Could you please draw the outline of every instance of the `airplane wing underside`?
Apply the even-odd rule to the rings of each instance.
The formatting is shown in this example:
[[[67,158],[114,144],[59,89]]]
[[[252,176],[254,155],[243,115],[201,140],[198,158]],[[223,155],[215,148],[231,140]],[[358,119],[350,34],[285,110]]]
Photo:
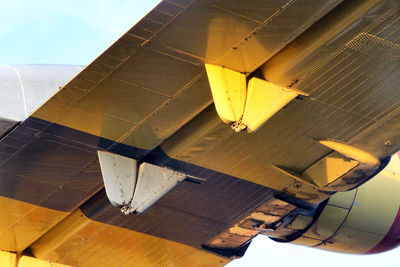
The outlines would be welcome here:
[[[343,3],[339,0],[271,1],[213,1],[167,0],[161,3],[22,123],[3,136],[0,143],[0,205],[1,211],[0,250],[29,253],[40,259],[74,265],[141,265],[213,266],[226,264],[230,257],[242,255],[252,237],[261,232],[253,227],[247,233],[242,226],[248,217],[263,212],[269,219],[280,218],[297,208],[313,208],[338,190],[321,186],[296,176],[337,149],[320,144],[319,140],[333,140],[368,152],[384,163],[371,171],[382,168],[386,159],[400,148],[399,107],[398,33],[400,4],[396,1],[357,1]],[[237,133],[221,121],[216,113],[204,63],[218,65],[251,76],[256,72],[272,82],[306,92],[308,96],[296,98],[269,120],[255,134]],[[185,180],[142,215],[124,216],[109,203],[105,193],[97,154],[97,150],[105,150],[128,157],[181,171],[200,180]]]

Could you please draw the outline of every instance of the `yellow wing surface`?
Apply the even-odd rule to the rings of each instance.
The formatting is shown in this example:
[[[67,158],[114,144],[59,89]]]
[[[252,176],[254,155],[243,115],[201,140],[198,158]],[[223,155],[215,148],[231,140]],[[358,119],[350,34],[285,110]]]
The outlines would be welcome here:
[[[398,23],[400,4],[396,1],[359,1],[343,2],[339,0],[273,1],[205,1],[167,0],[162,2],[23,122],[1,140],[0,197],[1,217],[0,250],[31,256],[40,260],[78,266],[213,266],[224,265],[232,258],[243,254],[252,237],[262,232],[256,224],[271,225],[295,209],[314,207],[336,192],[349,190],[361,184],[387,164],[387,159],[400,148],[399,115]],[[126,216],[110,205],[105,194],[97,154],[97,150],[105,150],[128,157],[177,170],[197,179],[187,179],[143,214]],[[234,132],[225,122],[242,119],[241,114],[256,109],[251,103],[263,104],[256,96],[268,97],[267,92],[251,87],[265,82],[280,88],[273,101],[280,101],[281,92],[294,92],[271,112],[267,120],[257,124],[257,132]],[[219,95],[237,113],[222,121],[213,104],[212,79],[232,87],[235,80],[223,80],[226,73],[234,75],[241,84],[235,94],[223,92]],[[205,68],[206,64],[224,70],[212,73]],[[365,175],[354,179],[354,173]]]

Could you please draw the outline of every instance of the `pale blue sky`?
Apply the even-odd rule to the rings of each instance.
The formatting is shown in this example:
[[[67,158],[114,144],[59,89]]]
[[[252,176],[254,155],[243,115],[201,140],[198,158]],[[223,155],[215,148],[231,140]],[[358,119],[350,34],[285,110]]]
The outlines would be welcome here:
[[[34,1],[24,0],[0,0],[0,60],[2,64],[19,64],[42,63],[87,65],[116,40],[159,2],[154,0],[139,1],[120,0],[116,1],[108,0],[97,1],[93,0],[80,1],[76,0],[38,0]]]
[[[88,0],[84,1],[72,0],[0,0],[0,64],[66,64],[87,65],[150,10],[158,1],[150,0],[142,1],[134,0]],[[273,242],[266,237],[261,236],[255,239],[245,257],[229,264],[230,267],[247,266],[300,266],[314,267],[361,266],[365,267],[388,266],[395,267],[400,266],[400,249],[377,255],[359,256],[338,254],[304,247]]]

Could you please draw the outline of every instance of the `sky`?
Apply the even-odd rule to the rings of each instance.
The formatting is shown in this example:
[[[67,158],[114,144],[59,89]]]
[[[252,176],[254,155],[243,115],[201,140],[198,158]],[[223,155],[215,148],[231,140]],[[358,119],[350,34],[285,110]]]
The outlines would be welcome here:
[[[0,0],[0,64],[29,64],[33,63],[54,64],[66,64],[87,65],[99,55],[156,5],[160,1],[150,0],[143,1],[133,0],[120,0],[116,1],[110,0],[87,0],[83,1],[73,0],[37,0],[33,1],[25,0]]]
[[[156,5],[160,1],[150,0],[143,1],[133,0],[67,0],[0,0],[0,64],[63,64],[86,65],[92,61]],[[254,239],[245,256],[228,264],[227,267],[252,266],[293,266],[322,267],[353,266],[374,267],[378,266],[393,267],[400,267],[400,248],[382,254],[363,256],[340,254],[288,244],[277,243],[264,236],[260,236]]]

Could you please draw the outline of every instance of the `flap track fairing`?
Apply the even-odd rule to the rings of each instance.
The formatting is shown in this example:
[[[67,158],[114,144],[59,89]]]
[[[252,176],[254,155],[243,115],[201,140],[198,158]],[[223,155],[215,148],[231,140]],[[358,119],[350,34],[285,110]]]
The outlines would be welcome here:
[[[251,78],[247,84],[245,74],[215,65],[209,64],[205,64],[206,69],[214,101],[217,112],[222,121],[227,124],[230,124],[235,131],[239,132],[245,129],[250,133],[255,131],[276,113],[284,107],[291,101],[299,95],[307,95],[306,93],[283,87],[255,77]]]
[[[143,213],[155,203],[164,196],[178,184],[186,178],[185,174],[163,167],[144,162],[139,164],[135,159],[129,158],[104,151],[98,151],[98,155],[102,173],[106,193],[109,200],[115,207],[121,207],[121,212],[127,215],[134,213]]]

